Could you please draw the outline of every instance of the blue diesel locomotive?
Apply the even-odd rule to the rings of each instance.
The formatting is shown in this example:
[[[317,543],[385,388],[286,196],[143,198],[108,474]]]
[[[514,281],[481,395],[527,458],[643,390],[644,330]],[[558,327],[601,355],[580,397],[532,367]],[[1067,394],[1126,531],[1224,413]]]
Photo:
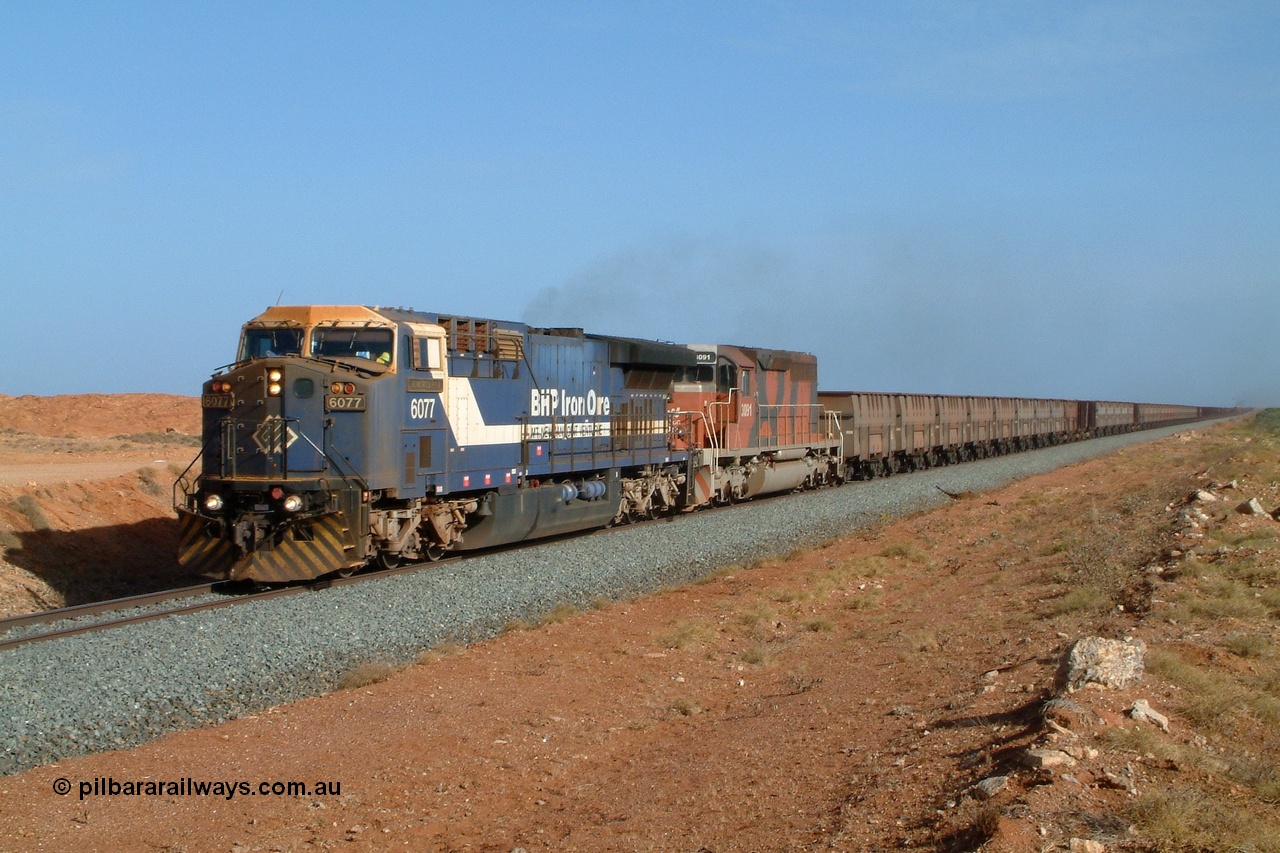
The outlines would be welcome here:
[[[199,475],[179,480],[180,561],[198,570],[237,580],[290,581],[355,570],[374,560],[382,564],[437,559],[446,551],[479,548],[585,529],[675,508],[684,485],[689,452],[673,450],[667,431],[670,377],[700,363],[693,349],[670,344],[584,334],[580,329],[536,329],[520,324],[391,309],[342,306],[276,306],[244,324],[237,361],[213,376],[202,388],[203,436]]]

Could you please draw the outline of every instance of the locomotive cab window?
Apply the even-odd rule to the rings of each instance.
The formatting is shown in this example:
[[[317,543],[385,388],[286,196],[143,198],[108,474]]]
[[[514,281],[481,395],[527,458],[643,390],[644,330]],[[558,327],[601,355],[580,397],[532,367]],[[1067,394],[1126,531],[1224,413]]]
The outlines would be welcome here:
[[[441,370],[442,363],[440,346],[442,341],[436,338],[418,337],[413,337],[411,350],[413,358],[413,369],[418,370]]]
[[[239,360],[288,355],[297,355],[301,353],[302,330],[293,328],[253,328],[244,332]]]
[[[727,392],[737,388],[738,378],[737,366],[727,362],[722,362],[718,367],[718,391]]]
[[[312,356],[337,360],[360,359],[390,367],[394,351],[392,330],[385,328],[328,326],[315,329],[312,335]]]

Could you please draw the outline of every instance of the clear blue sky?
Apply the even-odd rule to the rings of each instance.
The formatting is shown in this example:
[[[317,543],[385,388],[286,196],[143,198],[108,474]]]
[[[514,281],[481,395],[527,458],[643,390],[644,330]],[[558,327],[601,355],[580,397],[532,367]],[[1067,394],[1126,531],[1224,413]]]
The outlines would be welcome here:
[[[394,3],[120,2],[0,4],[0,394],[150,391],[194,394],[211,370],[231,360],[240,323],[273,303],[349,303],[415,307],[640,337],[802,349],[817,353],[824,387],[1219,403],[1280,403],[1280,8],[1275,2]]]

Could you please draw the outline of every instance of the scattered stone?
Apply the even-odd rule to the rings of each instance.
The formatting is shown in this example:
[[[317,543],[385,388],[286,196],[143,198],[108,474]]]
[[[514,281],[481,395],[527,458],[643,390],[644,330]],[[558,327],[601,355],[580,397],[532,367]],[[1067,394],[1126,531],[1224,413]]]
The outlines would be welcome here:
[[[1069,850],[1073,853],[1105,853],[1106,847],[1102,842],[1074,837],[1069,840]]]
[[[1099,717],[1095,712],[1070,699],[1059,697],[1047,701],[1042,709],[1042,716],[1046,721],[1070,730],[1079,729],[1089,729],[1099,722]]]
[[[1167,717],[1153,710],[1145,699],[1137,699],[1129,711],[1130,717],[1137,721],[1149,722],[1158,726],[1165,732],[1169,732],[1169,722]]]
[[[1008,776],[1002,775],[985,778],[971,787],[970,790],[978,799],[989,799],[1005,789],[1008,785]]]
[[[994,670],[994,669],[984,673],[981,677],[985,681],[991,681],[997,679],[999,676],[999,670]]]
[[[1045,718],[1044,722],[1056,733],[1066,737],[1075,738],[1079,737],[1076,733],[1058,723],[1053,719],[1049,718]]]
[[[1091,747],[1076,745],[1065,745],[1061,750],[1076,760],[1092,760],[1097,758],[1099,754],[1098,750]]]
[[[1123,790],[1131,794],[1136,794],[1136,786],[1131,777],[1119,775],[1104,771],[1097,781],[1100,786],[1113,788]]]
[[[1074,766],[1077,761],[1061,750],[1040,748],[1029,748],[1023,755],[1021,760],[1027,766],[1033,769],[1041,769],[1059,766]]]
[[[1218,496],[1209,491],[1204,489],[1199,489],[1192,496],[1192,500],[1202,502],[1213,502],[1219,500]]]
[[[1137,683],[1142,678],[1145,644],[1140,640],[1132,639],[1121,641],[1097,637],[1088,637],[1076,642],[1062,658],[1055,680],[1055,691],[1071,693],[1091,683],[1114,689],[1125,689]]]
[[[1236,512],[1247,515],[1269,515],[1257,498],[1252,498],[1240,504],[1236,508]]]

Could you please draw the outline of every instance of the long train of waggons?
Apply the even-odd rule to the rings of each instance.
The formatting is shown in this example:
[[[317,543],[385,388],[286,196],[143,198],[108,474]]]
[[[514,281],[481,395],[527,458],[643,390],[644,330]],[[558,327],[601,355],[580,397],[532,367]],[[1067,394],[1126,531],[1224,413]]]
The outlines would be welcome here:
[[[406,310],[347,306],[276,306],[244,324],[237,360],[203,386],[203,449],[179,484],[175,505],[181,524],[180,560],[191,567],[235,580],[295,581],[382,564],[439,559],[445,552],[484,548],[800,489],[829,485],[1092,437],[1232,414],[1230,409],[1144,403],[818,391],[816,357],[806,353],[717,345],[680,345]]]

